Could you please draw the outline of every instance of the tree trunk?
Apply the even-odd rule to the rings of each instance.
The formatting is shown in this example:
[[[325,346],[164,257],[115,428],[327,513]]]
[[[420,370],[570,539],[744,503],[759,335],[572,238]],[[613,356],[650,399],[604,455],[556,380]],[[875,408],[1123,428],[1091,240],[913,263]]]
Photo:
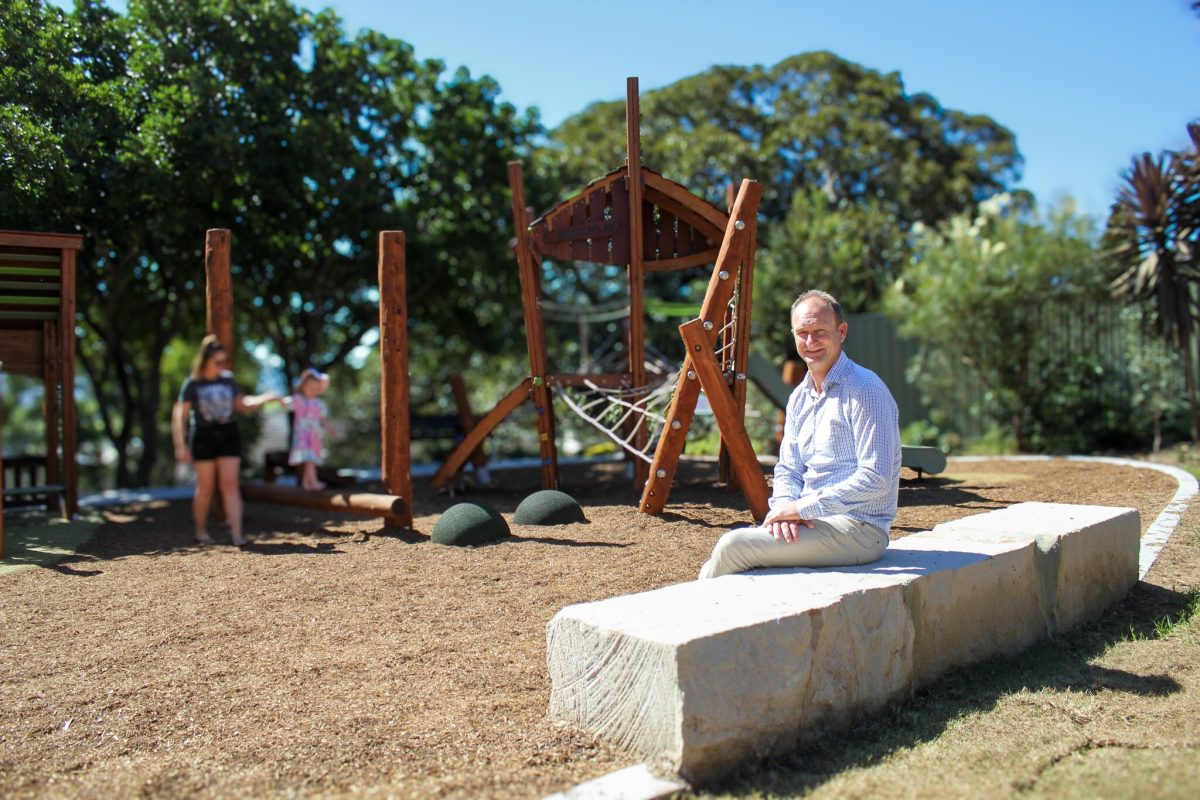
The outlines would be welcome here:
[[[1190,436],[1193,443],[1200,442],[1200,408],[1197,401],[1196,372],[1196,365],[1193,361],[1192,337],[1189,323],[1189,328],[1185,330],[1182,343],[1184,353],[1183,362],[1185,370],[1185,381],[1190,413]]]
[[[1015,410],[1012,415],[1012,422],[1016,449],[1018,453],[1024,453],[1028,451],[1022,420],[1022,414],[1020,410]]]
[[[156,331],[153,343],[153,352],[148,354],[148,362],[151,366],[141,383],[142,387],[141,393],[143,400],[138,404],[139,426],[142,434],[143,448],[136,472],[136,482],[138,486],[146,486],[150,485],[160,449],[160,434],[162,427],[160,423],[162,367],[163,355],[171,334],[165,325]],[[162,322],[167,323],[165,315]]]

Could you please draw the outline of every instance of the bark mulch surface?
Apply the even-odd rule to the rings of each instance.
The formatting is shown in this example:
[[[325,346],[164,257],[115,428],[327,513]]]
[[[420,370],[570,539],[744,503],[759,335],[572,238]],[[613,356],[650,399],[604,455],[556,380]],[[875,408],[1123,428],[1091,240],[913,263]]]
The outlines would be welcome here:
[[[562,488],[582,502],[588,523],[546,527],[512,525],[513,538],[481,548],[432,545],[427,536],[441,512],[461,498],[433,495],[415,497],[417,533],[387,533],[379,521],[289,507],[247,504],[248,547],[192,543],[188,502],[151,503],[111,510],[93,540],[55,567],[26,569],[0,578],[0,796],[368,796],[539,797],[639,761],[549,719],[544,626],[562,606],[692,580],[720,534],[749,521],[741,496],[716,485],[715,464],[690,460],[681,466],[666,514],[656,518],[635,513],[636,496],[617,465],[564,468]],[[1131,506],[1140,510],[1144,530],[1178,488],[1174,479],[1155,471],[1088,462],[1050,461],[952,462],[947,475],[919,480],[905,471],[894,538],[960,517],[1028,500]],[[500,472],[497,488],[467,495],[510,516],[520,500],[540,487],[536,472]]]

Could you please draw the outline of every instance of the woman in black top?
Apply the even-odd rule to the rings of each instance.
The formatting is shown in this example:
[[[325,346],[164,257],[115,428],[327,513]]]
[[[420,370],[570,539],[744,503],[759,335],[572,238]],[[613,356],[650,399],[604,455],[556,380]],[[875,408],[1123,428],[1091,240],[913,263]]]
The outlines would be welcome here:
[[[228,369],[228,355],[215,335],[210,334],[203,339],[192,365],[191,376],[185,381],[172,413],[172,429],[176,461],[193,463],[196,479],[193,508],[196,542],[209,545],[213,540],[206,528],[214,488],[220,490],[233,544],[238,547],[246,544],[242,531],[242,502],[239,486],[241,443],[234,413],[252,411],[281,398],[274,392],[247,397],[239,392]]]

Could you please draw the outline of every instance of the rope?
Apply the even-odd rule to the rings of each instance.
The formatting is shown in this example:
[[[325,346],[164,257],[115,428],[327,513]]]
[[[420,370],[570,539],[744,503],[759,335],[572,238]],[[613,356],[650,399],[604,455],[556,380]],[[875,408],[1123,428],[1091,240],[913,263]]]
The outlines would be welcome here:
[[[559,385],[555,387],[555,392],[576,415],[594,427],[626,451],[648,463],[652,463],[651,452],[654,448],[659,433],[666,422],[665,416],[652,410],[661,406],[663,398],[669,398],[674,388],[674,379],[663,381],[652,387],[606,389],[585,380],[586,389],[596,398],[586,402],[578,402],[570,394],[565,386]],[[647,441],[645,450],[641,450],[630,444],[647,419],[653,420],[654,424]],[[613,409],[624,409],[623,413],[613,422],[606,424],[600,418],[608,416]],[[639,415],[627,435],[622,436],[616,432],[635,415]],[[593,415],[596,406],[603,406],[603,410]],[[624,398],[635,398],[632,403]]]

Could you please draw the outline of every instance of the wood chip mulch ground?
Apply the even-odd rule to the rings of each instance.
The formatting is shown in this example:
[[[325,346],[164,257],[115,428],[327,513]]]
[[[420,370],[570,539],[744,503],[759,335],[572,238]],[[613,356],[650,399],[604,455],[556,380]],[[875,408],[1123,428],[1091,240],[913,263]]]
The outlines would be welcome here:
[[[716,485],[715,465],[694,460],[682,466],[666,514],[655,518],[635,513],[636,496],[616,464],[564,469],[562,488],[582,502],[588,523],[548,527],[514,526],[511,539],[477,549],[432,545],[427,536],[441,511],[461,499],[431,494],[416,497],[417,533],[389,534],[378,520],[258,504],[247,506],[248,549],[193,544],[188,502],[151,503],[107,511],[108,521],[79,553],[51,568],[28,569],[0,578],[0,797],[225,797],[229,796],[540,797],[638,761],[549,719],[544,626],[562,606],[692,580],[721,532],[749,522],[741,496]],[[1155,471],[1099,463],[1054,460],[953,462],[947,474],[918,480],[906,470],[893,538],[929,528],[939,522],[1028,500],[1134,506],[1148,527],[1178,488],[1174,479]],[[540,488],[536,472],[501,472],[497,488],[468,494],[510,516],[521,499]]]

